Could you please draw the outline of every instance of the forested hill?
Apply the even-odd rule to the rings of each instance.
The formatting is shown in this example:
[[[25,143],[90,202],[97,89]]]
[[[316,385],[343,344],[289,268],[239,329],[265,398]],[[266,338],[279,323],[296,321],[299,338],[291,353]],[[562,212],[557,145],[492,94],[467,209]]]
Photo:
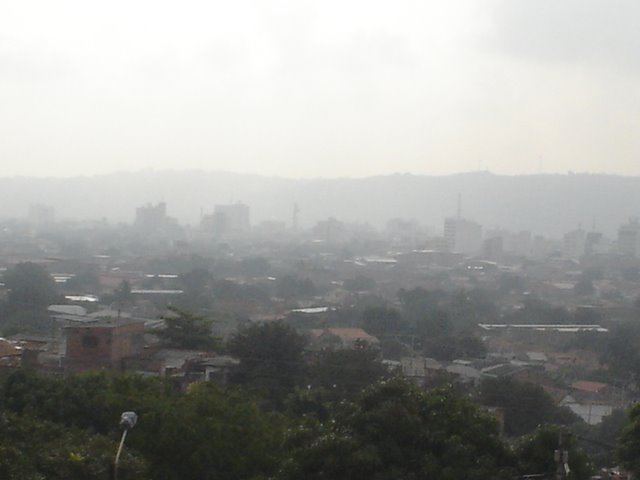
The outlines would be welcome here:
[[[289,179],[217,172],[189,171],[143,171],[90,177],[58,178],[0,178],[0,217],[25,217],[30,203],[42,203],[56,207],[58,219],[89,219],[106,218],[112,221],[132,221],[136,207],[150,202],[167,201],[169,214],[182,222],[197,223],[201,211],[209,214],[215,204],[241,201],[251,206],[252,223],[273,219],[290,222],[294,203],[300,207],[300,224],[305,227],[330,216],[346,221],[368,222],[379,227],[392,217],[412,218],[440,229],[445,216],[455,214],[458,194],[462,197],[462,214],[483,224],[485,228],[500,227],[516,230],[525,229],[548,235],[558,236],[581,225],[588,230],[595,224],[596,229],[612,235],[629,216],[640,215],[640,177],[580,174],[554,175],[504,176],[481,172],[436,177],[401,174],[355,179]]]

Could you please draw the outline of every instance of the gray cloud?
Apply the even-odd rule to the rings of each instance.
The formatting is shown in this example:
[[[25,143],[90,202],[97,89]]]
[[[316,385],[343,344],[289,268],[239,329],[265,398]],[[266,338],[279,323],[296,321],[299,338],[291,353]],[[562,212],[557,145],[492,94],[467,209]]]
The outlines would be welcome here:
[[[492,45],[517,57],[547,62],[592,65],[624,70],[636,73],[640,70],[640,2],[632,0],[501,0],[495,10],[493,19],[495,29],[491,37]]]

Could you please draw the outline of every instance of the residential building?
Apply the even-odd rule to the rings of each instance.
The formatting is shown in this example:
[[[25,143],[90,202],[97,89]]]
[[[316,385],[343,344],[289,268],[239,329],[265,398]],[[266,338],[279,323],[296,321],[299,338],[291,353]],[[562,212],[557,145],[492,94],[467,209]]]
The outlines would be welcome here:
[[[135,321],[123,323],[106,323],[72,326],[64,328],[66,339],[66,350],[64,363],[66,371],[71,372],[102,368],[117,369],[122,368],[122,363],[124,359],[137,356],[144,350],[144,323]]]

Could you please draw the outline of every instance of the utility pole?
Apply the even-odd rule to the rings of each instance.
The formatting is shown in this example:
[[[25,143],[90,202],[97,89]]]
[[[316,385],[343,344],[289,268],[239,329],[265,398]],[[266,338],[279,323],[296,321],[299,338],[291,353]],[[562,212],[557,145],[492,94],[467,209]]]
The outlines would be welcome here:
[[[554,458],[556,462],[556,480],[565,480],[570,472],[569,463],[569,453],[567,449],[568,447],[568,441],[570,434],[564,430],[560,430],[558,441],[558,449],[554,453]]]

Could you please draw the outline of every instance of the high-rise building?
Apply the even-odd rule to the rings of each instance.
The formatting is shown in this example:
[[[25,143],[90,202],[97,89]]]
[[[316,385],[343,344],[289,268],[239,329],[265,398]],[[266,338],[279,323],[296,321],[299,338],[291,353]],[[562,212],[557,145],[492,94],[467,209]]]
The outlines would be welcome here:
[[[166,213],[166,203],[161,202],[154,206],[150,204],[136,208],[135,226],[147,230],[155,230],[166,226],[168,220]]]
[[[483,257],[487,260],[498,261],[502,260],[504,253],[504,238],[501,236],[492,236],[485,239],[483,243]]]
[[[459,253],[471,254],[478,253],[482,245],[482,226],[474,221],[465,219],[459,217],[449,217],[445,219],[444,226],[444,236],[448,247],[451,251]]]
[[[636,257],[640,251],[640,223],[637,218],[632,218],[627,224],[620,226],[618,233],[617,246],[620,253]]]
[[[565,259],[577,260],[584,255],[586,242],[586,232],[581,228],[577,228],[579,229],[568,232],[564,235],[564,241],[563,254]]]
[[[238,233],[247,232],[250,228],[250,210],[248,206],[242,203],[237,203],[228,205],[215,205],[213,214],[203,216],[201,224],[202,228],[217,234]]]
[[[605,253],[607,246],[604,240],[603,234],[599,232],[592,231],[588,232],[585,241],[585,246],[584,251],[585,255],[590,255],[600,253]]]
[[[49,206],[41,204],[33,204],[29,206],[28,216],[28,220],[30,224],[36,227],[42,227],[54,223],[55,219],[55,211],[54,207]]]

